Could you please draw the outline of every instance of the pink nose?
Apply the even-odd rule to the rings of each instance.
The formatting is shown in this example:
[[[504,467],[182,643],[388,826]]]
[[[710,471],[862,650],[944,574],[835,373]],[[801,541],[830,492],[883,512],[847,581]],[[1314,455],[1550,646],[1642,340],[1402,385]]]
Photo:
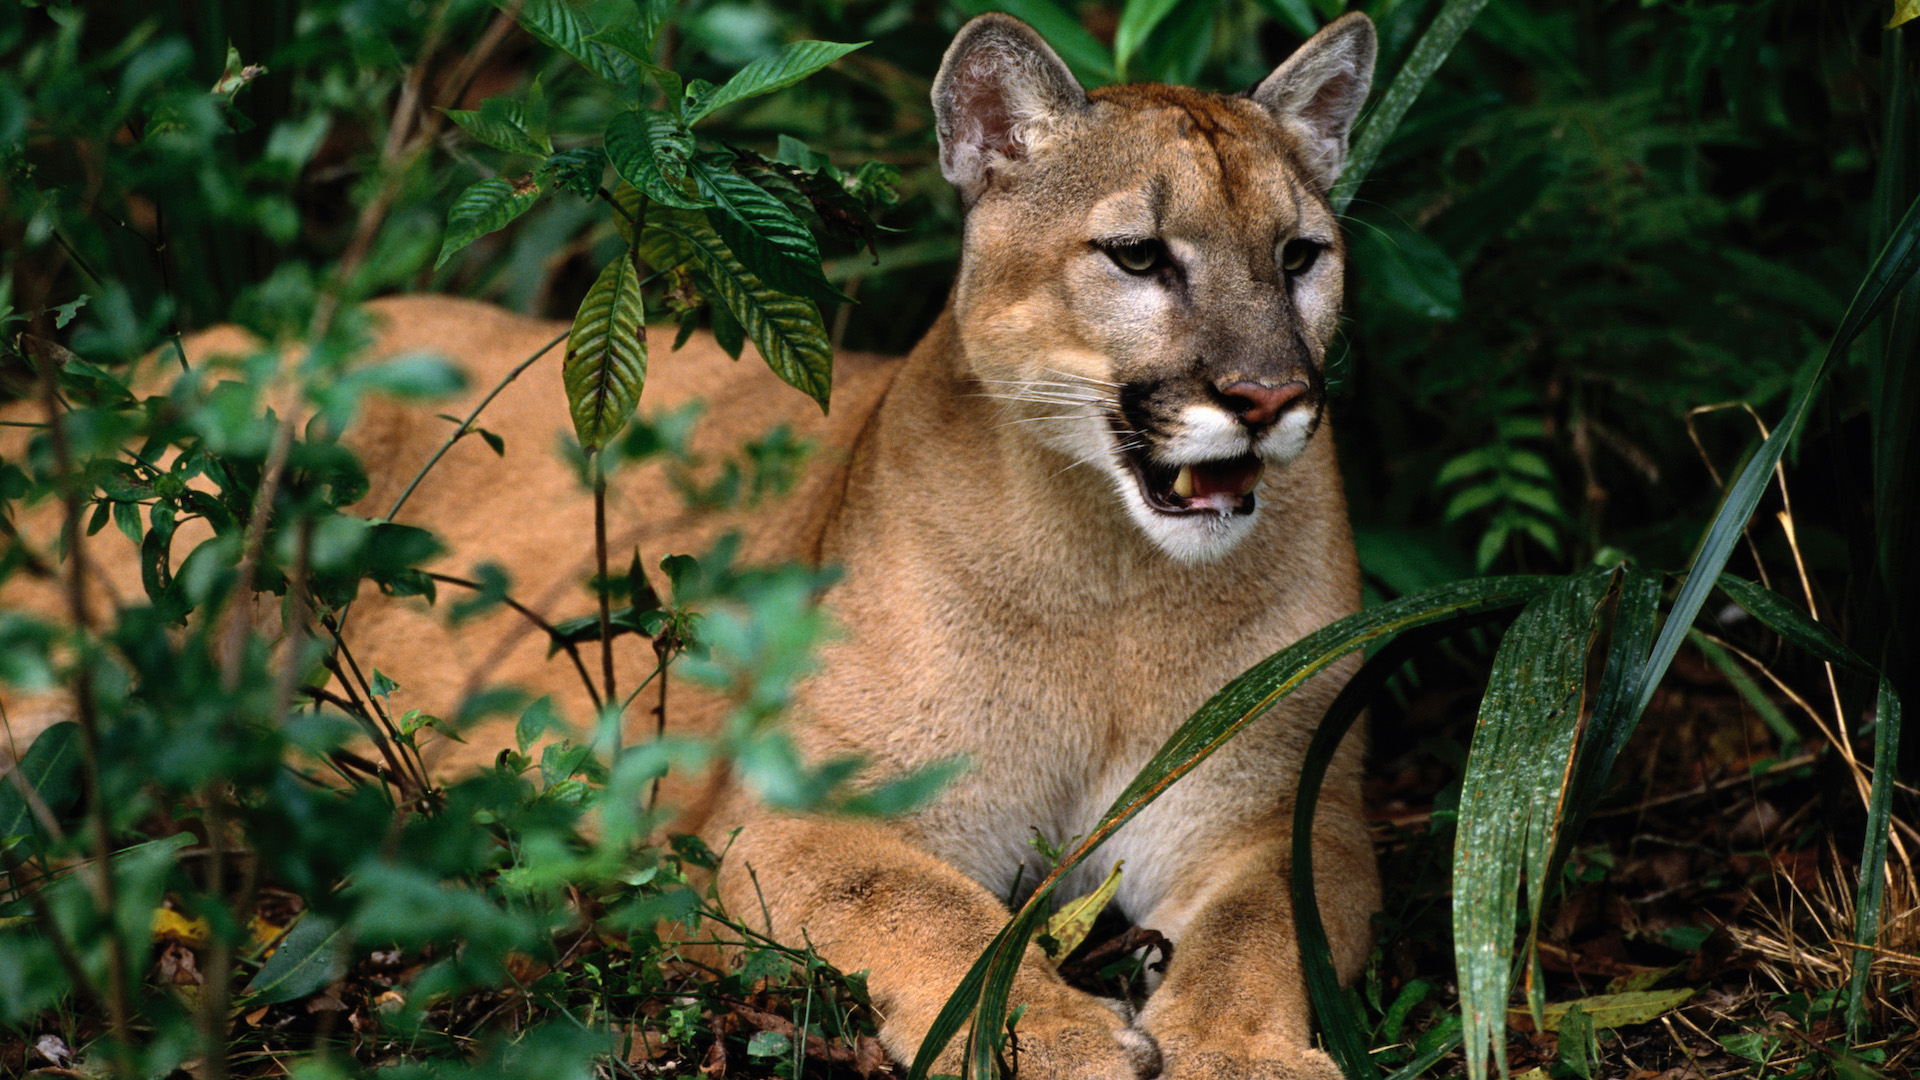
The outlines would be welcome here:
[[[1307,386],[1296,379],[1277,386],[1269,386],[1251,381],[1240,381],[1223,388],[1221,393],[1225,399],[1225,405],[1249,426],[1258,427],[1270,425],[1293,403],[1307,393]]]

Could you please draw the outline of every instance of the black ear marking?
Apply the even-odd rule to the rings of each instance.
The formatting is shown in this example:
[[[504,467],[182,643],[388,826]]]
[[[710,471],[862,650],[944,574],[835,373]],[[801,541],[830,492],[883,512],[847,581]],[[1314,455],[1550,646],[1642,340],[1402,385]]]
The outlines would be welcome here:
[[[1089,103],[1086,94],[1065,64],[1034,30],[1011,16],[987,13],[964,25],[947,51],[932,90],[944,174],[970,206],[988,187],[996,164],[1025,159],[1034,141],[1050,126]]]
[[[1370,88],[1377,47],[1374,26],[1365,15],[1354,11],[1327,25],[1248,93],[1250,97],[1302,137],[1310,172],[1322,192],[1330,190],[1346,164],[1349,134]]]

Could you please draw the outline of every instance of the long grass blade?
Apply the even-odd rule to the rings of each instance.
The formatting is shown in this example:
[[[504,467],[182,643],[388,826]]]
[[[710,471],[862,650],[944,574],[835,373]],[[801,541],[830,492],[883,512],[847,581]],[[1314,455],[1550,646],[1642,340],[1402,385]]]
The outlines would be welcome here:
[[[1857,1040],[1866,1038],[1868,1023],[1866,1004],[1874,945],[1878,943],[1881,909],[1883,904],[1892,797],[1895,788],[1901,723],[1901,704],[1889,677],[1881,676],[1876,711],[1873,782],[1870,790],[1865,844],[1861,860],[1855,912],[1855,950],[1847,995],[1847,1028]]]
[[[1448,0],[1408,57],[1403,66],[1360,129],[1346,165],[1334,189],[1332,201],[1335,212],[1342,214],[1412,104],[1483,8],[1488,0]]]
[[[1462,789],[1454,864],[1453,919],[1469,1077],[1485,1075],[1489,1044],[1503,1076],[1507,1071],[1503,1034],[1511,971],[1511,947],[1523,877],[1530,925],[1528,954],[1532,957],[1549,867],[1580,736],[1589,656],[1601,631],[1603,609],[1618,575],[1596,570],[1567,577],[1529,604],[1506,635],[1495,658],[1473,739]],[[1528,979],[1529,1003],[1537,1016],[1541,1007],[1539,981]]]
[[[1796,396],[1782,422],[1775,427],[1729,489],[1708,530],[1638,681],[1632,715],[1637,718],[1647,705],[1746,526],[1774,470],[1802,424],[1811,401],[1834,364],[1920,267],[1920,200],[1914,200],[1882,250],[1855,295],[1816,372]]]
[[[1370,700],[1407,659],[1438,635],[1432,628],[1401,635],[1370,657],[1330,705],[1305,753],[1295,799],[1290,870],[1290,885],[1296,930],[1308,992],[1328,1050],[1349,1080],[1373,1080],[1380,1075],[1368,1056],[1368,1030],[1340,988],[1314,887],[1311,834],[1313,817],[1324,775],[1343,739]]]

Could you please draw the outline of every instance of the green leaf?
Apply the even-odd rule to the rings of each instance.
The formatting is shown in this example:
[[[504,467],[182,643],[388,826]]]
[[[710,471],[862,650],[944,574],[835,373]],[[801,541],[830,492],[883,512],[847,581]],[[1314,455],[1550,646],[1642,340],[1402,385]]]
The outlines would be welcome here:
[[[616,115],[605,130],[605,146],[610,160],[621,177],[649,197],[665,205],[683,209],[703,209],[708,203],[688,197],[684,190],[694,146],[692,136],[684,126],[662,113],[649,110],[639,112],[627,111]]]
[[[74,722],[64,721],[48,727],[36,738],[14,768],[13,775],[0,779],[0,842],[9,837],[37,835],[40,826],[16,781],[23,781],[54,814],[62,814],[78,800],[80,789],[79,728]]]
[[[1057,942],[1056,959],[1063,959],[1084,941],[1094,925],[1095,920],[1111,901],[1120,884],[1124,862],[1117,862],[1105,881],[1092,892],[1064,904],[1046,921],[1043,932]]]
[[[702,217],[662,219],[658,225],[684,241],[729,312],[740,322],[772,370],[786,382],[808,394],[826,408],[831,391],[832,349],[818,310],[812,302],[767,287],[745,267]]]
[[[1722,572],[1716,582],[1722,590],[1745,610],[1787,641],[1807,651],[1819,659],[1862,672],[1872,672],[1874,668],[1840,640],[1824,625],[1814,620],[1778,593],[1730,573]]]
[[[519,100],[496,97],[485,99],[480,110],[442,110],[468,135],[489,146],[510,153],[544,158],[554,153],[551,144],[543,134],[537,135],[529,130],[527,105]]]
[[[1697,992],[1690,987],[1668,990],[1646,990],[1597,995],[1544,1007],[1541,1014],[1541,1030],[1553,1033],[1565,1033],[1567,1022],[1577,1010],[1584,1018],[1589,1032],[1650,1022],[1686,1003]]]
[[[781,200],[751,181],[696,159],[690,169],[703,194],[712,200],[714,208],[708,215],[717,232],[750,271],[768,285],[783,292],[810,297],[839,296],[821,273],[819,251],[811,231]]]
[[[451,256],[479,237],[503,227],[532,207],[543,193],[539,184],[531,175],[516,181],[499,178],[481,180],[464,190],[449,210],[447,232],[435,265],[436,269],[444,265]]]
[[[1387,302],[1420,319],[1451,320],[1459,318],[1463,304],[1460,266],[1436,243],[1422,233],[1395,225],[1354,230],[1350,235],[1354,265],[1373,290]]]
[[[1517,896],[1525,873],[1531,955],[1581,729],[1589,654],[1600,627],[1601,609],[1616,575],[1595,570],[1565,578],[1528,605],[1502,640],[1482,703],[1463,780],[1454,863],[1453,921],[1469,1076],[1484,1076],[1487,1046],[1491,1043],[1502,1072],[1506,1072],[1504,1027]],[[1529,979],[1530,1003],[1538,1016],[1540,986]]]
[[[1891,805],[1897,778],[1903,707],[1891,680],[1882,674],[1876,705],[1873,779],[1868,800],[1868,818],[1856,896],[1854,939],[1859,948],[1855,950],[1847,993],[1847,1025],[1856,1040],[1865,1040],[1869,1021],[1867,1007],[1874,946],[1880,943],[1881,908],[1884,902],[1885,868],[1892,811]]]
[[[342,925],[309,910],[294,925],[242,993],[255,1005],[279,1003],[304,997],[342,978],[347,970]]]
[[[691,124],[718,109],[745,99],[779,90],[803,80],[844,56],[864,46],[867,42],[847,44],[808,40],[789,43],[774,55],[752,62],[736,73],[696,107],[689,108],[685,122]]]
[[[563,369],[563,380],[577,437],[588,451],[598,450],[631,417],[637,405],[646,375],[647,351],[644,330],[645,311],[639,277],[629,253],[623,253],[605,267],[578,309],[568,340]]]
[[[769,1030],[761,1030],[755,1032],[748,1042],[747,1051],[749,1057],[764,1058],[780,1058],[792,1049],[792,1040],[787,1034]]]
[[[617,85],[623,83],[628,74],[602,46],[590,40],[598,31],[587,15],[566,0],[494,0],[496,7],[515,15],[521,26],[540,41],[565,53],[602,78]]]
[[[1592,1080],[1594,1066],[1598,1057],[1595,1032],[1595,1020],[1586,1013],[1584,1006],[1593,999],[1572,1003],[1558,1019],[1557,1034],[1557,1052],[1560,1062],[1584,1080]]]
[[[1127,78],[1129,61],[1155,28],[1178,4],[1179,0],[1128,0],[1120,16],[1114,37],[1114,62],[1120,77]]]
[[[1422,36],[1384,94],[1372,105],[1365,121],[1358,128],[1352,150],[1331,199],[1336,213],[1343,213],[1416,98],[1486,4],[1487,0],[1448,0]]]

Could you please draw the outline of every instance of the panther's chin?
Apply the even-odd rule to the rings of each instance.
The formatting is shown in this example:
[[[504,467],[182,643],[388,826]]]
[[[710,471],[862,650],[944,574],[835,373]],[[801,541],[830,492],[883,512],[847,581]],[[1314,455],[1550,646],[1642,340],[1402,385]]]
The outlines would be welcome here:
[[[1151,461],[1138,451],[1121,451],[1115,481],[1133,521],[1161,551],[1180,562],[1203,563],[1223,556],[1251,532],[1259,511],[1257,488],[1267,464],[1261,457],[1251,455],[1172,466]]]

